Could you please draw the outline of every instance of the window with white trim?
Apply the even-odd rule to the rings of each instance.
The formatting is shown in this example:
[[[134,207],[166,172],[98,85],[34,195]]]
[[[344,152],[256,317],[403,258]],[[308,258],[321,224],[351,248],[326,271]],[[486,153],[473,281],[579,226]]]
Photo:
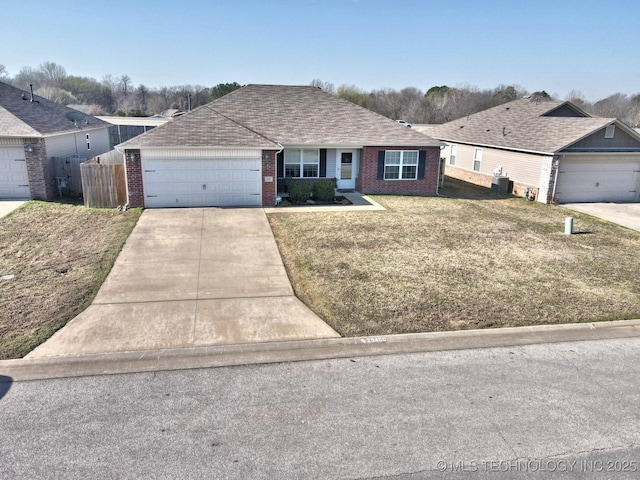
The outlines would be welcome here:
[[[418,151],[410,151],[388,150],[385,151],[384,170],[384,179],[387,180],[412,179],[416,179],[418,172]]]
[[[475,148],[474,151],[473,166],[473,170],[479,172],[481,168],[482,153],[482,149],[480,148]]]
[[[288,177],[300,178],[319,177],[319,149],[284,149],[284,176]]]
[[[615,125],[609,125],[606,127],[605,134],[605,138],[611,139],[609,138],[614,138],[615,132]]]
[[[457,152],[457,145],[452,144],[450,147],[449,165],[455,165],[456,156]]]
[[[90,140],[90,134],[86,134],[86,140],[87,150],[89,150],[91,149]]]

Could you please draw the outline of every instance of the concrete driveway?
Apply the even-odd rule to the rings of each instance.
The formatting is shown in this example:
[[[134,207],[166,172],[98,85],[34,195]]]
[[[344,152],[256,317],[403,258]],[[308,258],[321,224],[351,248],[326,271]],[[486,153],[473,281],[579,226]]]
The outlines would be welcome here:
[[[10,200],[0,199],[0,218],[4,217],[13,211],[27,202],[29,200]]]
[[[263,209],[238,209],[194,208],[146,210],[128,239],[111,272],[96,296],[92,305],[46,342],[29,354],[27,358],[98,353],[179,348],[213,345],[338,337],[339,335],[295,297]]]
[[[574,204],[563,204],[562,206],[579,212],[588,214],[601,219],[635,230],[640,231],[640,203],[576,203]]]

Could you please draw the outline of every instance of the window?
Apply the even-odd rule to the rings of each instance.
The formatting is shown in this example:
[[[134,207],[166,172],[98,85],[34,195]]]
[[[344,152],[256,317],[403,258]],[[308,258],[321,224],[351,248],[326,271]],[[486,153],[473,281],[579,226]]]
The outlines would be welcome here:
[[[480,171],[482,156],[482,149],[477,147],[474,151],[474,155],[473,168],[474,171]]]
[[[87,150],[89,150],[91,149],[90,140],[90,134],[86,134],[86,138]]]
[[[319,149],[285,149],[284,154],[284,173],[285,177],[294,177],[298,178],[303,177],[319,177]]]
[[[605,134],[605,138],[611,139],[609,138],[614,138],[615,130],[615,125],[609,125],[606,127]]]
[[[456,156],[457,152],[457,145],[450,145],[450,149],[449,164],[451,165],[455,165]]]
[[[407,179],[417,179],[418,161],[418,151],[390,151],[385,151],[384,176],[384,180]]]

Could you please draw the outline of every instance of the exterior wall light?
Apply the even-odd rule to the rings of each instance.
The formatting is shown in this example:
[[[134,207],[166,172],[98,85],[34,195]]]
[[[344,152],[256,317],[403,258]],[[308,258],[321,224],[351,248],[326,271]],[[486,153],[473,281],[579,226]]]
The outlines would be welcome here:
[[[32,153],[34,150],[34,148],[32,144],[31,143],[27,143],[25,146],[25,150],[30,153]]]

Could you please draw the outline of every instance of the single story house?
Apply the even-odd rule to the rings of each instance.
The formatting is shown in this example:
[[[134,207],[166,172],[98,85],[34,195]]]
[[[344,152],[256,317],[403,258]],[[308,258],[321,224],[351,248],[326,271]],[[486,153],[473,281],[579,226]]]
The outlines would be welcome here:
[[[334,179],[338,189],[355,189],[363,193],[380,194],[436,195],[438,188],[441,143],[375,113],[311,86],[248,85],[117,146],[125,158],[128,201],[131,206],[158,207],[221,206],[274,206],[283,178]]]
[[[544,203],[599,202],[640,202],[640,134],[617,119],[592,117],[570,102],[545,100],[540,98],[522,98],[472,115],[424,130],[426,134],[447,144],[442,153],[446,160],[445,174],[479,185],[490,186],[496,176],[508,177],[512,183],[513,193],[521,195],[526,193],[535,195],[537,200]]]
[[[16,198],[53,199],[58,193],[51,163],[51,157],[68,157],[74,155],[90,158],[109,151],[109,124],[95,118],[7,84],[0,82],[0,198]]]

